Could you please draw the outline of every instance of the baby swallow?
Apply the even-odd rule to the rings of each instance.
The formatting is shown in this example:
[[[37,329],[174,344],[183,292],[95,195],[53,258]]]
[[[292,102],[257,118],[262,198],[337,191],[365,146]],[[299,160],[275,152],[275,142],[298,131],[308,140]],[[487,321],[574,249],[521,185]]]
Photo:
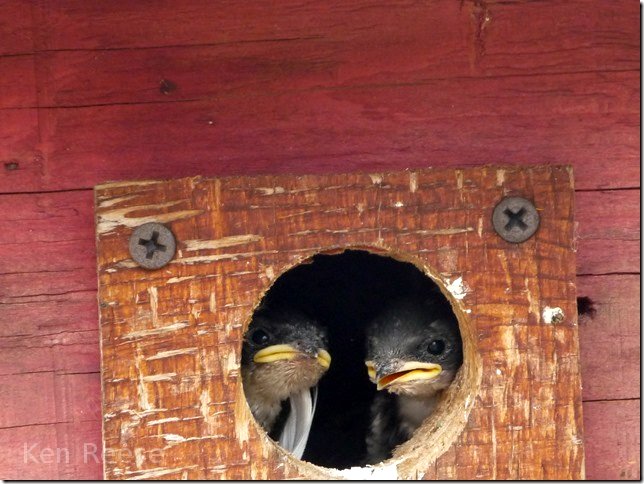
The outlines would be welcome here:
[[[327,350],[328,345],[326,331],[311,318],[292,308],[273,308],[261,307],[255,314],[245,335],[242,350],[242,374],[244,391],[252,413],[255,418],[269,434],[272,430],[287,398],[290,404],[290,414],[280,437],[280,443],[289,442],[284,447],[300,457],[304,449],[315,409],[315,401],[311,402],[311,388],[316,386],[319,380],[330,366],[331,358]],[[284,432],[292,433],[284,437]]]
[[[372,423],[367,436],[367,447],[368,463],[375,463],[391,457],[393,449],[410,438],[413,433],[432,412],[438,402],[441,391],[450,385],[462,363],[462,344],[457,321],[449,303],[441,297],[425,298],[418,296],[398,300],[391,304],[371,322],[367,329],[367,370],[369,377],[381,392],[377,393],[371,408]]]

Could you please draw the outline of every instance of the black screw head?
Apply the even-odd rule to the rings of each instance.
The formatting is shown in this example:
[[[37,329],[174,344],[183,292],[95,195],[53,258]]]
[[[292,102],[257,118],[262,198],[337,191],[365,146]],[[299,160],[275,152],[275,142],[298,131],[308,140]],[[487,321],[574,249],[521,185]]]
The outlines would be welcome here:
[[[151,222],[142,225],[136,228],[132,234],[129,241],[129,251],[134,261],[142,267],[148,269],[158,269],[164,266],[173,258],[176,248],[176,241],[172,232],[165,226],[159,223]]]
[[[521,197],[506,197],[497,204],[493,212],[492,221],[495,230],[500,237],[509,242],[516,243],[520,243],[525,241],[533,235],[539,227],[540,219],[539,214],[531,201]]]

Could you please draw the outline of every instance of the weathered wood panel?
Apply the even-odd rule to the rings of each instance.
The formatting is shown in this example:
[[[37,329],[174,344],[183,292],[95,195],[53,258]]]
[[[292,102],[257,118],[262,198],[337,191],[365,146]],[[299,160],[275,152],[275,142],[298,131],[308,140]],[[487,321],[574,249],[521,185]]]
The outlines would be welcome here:
[[[245,172],[272,174],[301,172],[303,164],[309,172],[329,173],[341,166],[343,171],[420,168],[439,160],[442,167],[507,162],[526,164],[569,162],[576,167],[578,189],[639,187],[638,75],[630,72],[609,75],[583,74],[548,79],[534,78],[472,79],[433,81],[397,86],[371,86],[358,88],[286,92],[222,95],[212,99],[187,102],[100,106],[64,109],[42,109],[32,132],[21,130],[8,134],[7,146],[19,146],[13,138],[40,140],[25,150],[10,149],[5,156],[17,161],[20,168],[0,179],[0,191],[11,192],[19,186],[24,190],[56,190],[91,186],[105,179],[168,178],[191,175],[228,175],[236,173],[243,161]],[[605,94],[610,110],[597,102],[598,91]],[[10,117],[15,111],[0,111],[0,117]],[[36,113],[28,109],[21,116]]]
[[[44,50],[148,48],[202,44],[230,44],[304,39],[334,41],[363,53],[364,57],[351,57],[348,63],[376,62],[379,57],[392,58],[391,72],[404,73],[418,68],[419,62],[436,64],[435,71],[449,72],[455,66],[463,72],[481,70],[485,75],[516,74],[535,74],[597,70],[639,70],[637,6],[627,0],[608,2],[581,0],[562,2],[551,0],[532,2],[498,0],[453,2],[449,0],[399,2],[394,5],[364,1],[348,3],[335,1],[315,6],[299,1],[277,4],[240,4],[229,1],[218,3],[216,8],[204,0],[190,0],[176,6],[144,2],[119,2],[118,6],[74,0],[55,3],[39,2],[33,6],[35,21],[41,21],[37,48]]]
[[[96,287],[91,191],[81,191],[38,195],[0,196],[0,294],[1,332],[0,373],[10,375],[28,372],[92,371],[98,374]],[[590,297],[595,303],[597,313],[593,319],[582,318],[580,322],[582,372],[586,400],[607,399],[619,394],[621,398],[639,397],[636,374],[639,367],[638,353],[634,350],[615,352],[619,348],[633,348],[633,334],[639,323],[635,312],[623,309],[638,302],[639,281],[637,276],[607,275],[598,280],[591,276],[578,278],[579,295]],[[636,233],[631,231],[618,231],[619,226],[635,227],[638,220],[620,222],[609,217],[593,217],[596,203],[607,204],[606,197],[615,196],[610,203],[629,204],[623,197],[627,192],[608,192],[599,197],[581,192],[576,194],[580,229],[578,261],[586,261],[584,272],[595,274],[637,269],[622,248]],[[26,466],[21,452],[13,452],[0,461],[2,477],[48,478],[58,472],[56,467],[41,461]],[[100,414],[69,425],[70,432],[83,435],[89,444],[100,444]],[[28,405],[17,409],[3,434],[10,432],[16,439],[30,428]],[[56,387],[39,387],[34,380],[22,380],[26,394],[39,395],[53,404],[64,391]],[[583,234],[591,234],[596,242],[615,243],[617,248],[609,258],[588,255]],[[615,452],[597,452],[587,465],[589,478],[595,478],[594,465],[604,474],[610,467]],[[82,462],[82,452],[76,454],[76,478],[96,478],[100,476],[100,466]],[[603,358],[619,359],[621,370],[611,380],[596,359],[598,349],[607,352]],[[595,425],[589,438],[597,445],[608,441],[600,436],[610,428]],[[635,426],[623,430],[634,439],[639,439],[639,429]],[[56,409],[51,407],[46,420],[52,425],[57,421]],[[603,325],[610,329],[611,344],[607,346]],[[48,447],[46,441],[34,440],[43,449]],[[639,198],[638,191],[632,191],[633,204]],[[624,216],[638,215],[630,210],[624,210]],[[620,412],[619,401],[611,409]],[[54,360],[49,356],[50,352],[60,355]],[[633,282],[625,286],[623,280]]]
[[[598,191],[582,191],[576,193],[576,221],[578,225],[578,236],[577,271],[579,275],[622,273],[639,273],[640,261],[640,189],[630,190]]]
[[[572,174],[566,167],[540,167],[525,170],[496,168],[321,176],[268,176],[106,184],[96,190],[105,451],[115,459],[105,462],[106,477],[268,478],[348,476],[299,462],[276,448],[250,419],[239,376],[241,337],[255,306],[276,276],[318,252],[348,247],[367,247],[413,260],[449,288],[462,322],[465,362],[457,382],[449,392],[448,401],[388,463],[376,467],[376,476],[472,479],[477,478],[580,478],[584,476],[580,380],[576,309]],[[178,238],[178,255],[165,269],[146,273],[130,260],[126,243],[133,228],[150,219],[167,223]],[[491,212],[501,196],[518,193],[534,200],[541,214],[541,227],[533,239],[521,245],[504,243],[491,228]],[[547,308],[562,308],[564,320],[552,322],[547,315]],[[251,456],[263,455],[260,463]]]
[[[583,277],[578,279],[578,294],[590,298],[596,313],[580,317],[580,345],[582,353],[587,357],[582,358],[583,396],[585,400],[636,399],[640,397],[640,370],[639,363],[641,355],[640,275],[631,275],[599,276]]]
[[[641,452],[640,441],[640,398],[631,400],[621,400],[589,402],[584,405],[584,416],[586,436],[586,456],[587,462],[594,462],[592,479],[601,480],[609,480],[620,479],[639,480],[641,476],[640,461]]]
[[[4,57],[5,70],[24,82],[8,82],[1,106],[39,109],[29,130],[7,134],[8,153],[0,153],[0,160],[15,160],[24,177],[17,186],[17,174],[0,181],[0,191],[88,188],[107,179],[120,179],[234,174],[242,159],[247,173],[288,173],[304,162],[310,171],[343,165],[343,171],[380,168],[385,152],[389,169],[426,166],[427,155],[454,166],[503,162],[524,163],[566,162],[575,165],[578,189],[638,187],[639,171],[639,61],[637,11],[632,2],[443,2],[411,2],[387,7],[369,2],[349,6],[339,2],[317,9],[302,4],[208,8],[202,1],[173,6],[171,20],[166,6],[124,3],[117,8],[84,2],[35,3],[32,8],[35,35],[32,55]],[[5,28],[12,35],[27,28],[25,15]],[[26,134],[32,141],[28,149],[16,149]],[[239,22],[260,14],[264,22]],[[191,146],[191,157],[185,158],[183,146]],[[182,18],[192,29],[177,28]],[[578,15],[592,5],[593,15]],[[525,24],[526,15],[536,20]],[[91,24],[78,19],[92,18]]]

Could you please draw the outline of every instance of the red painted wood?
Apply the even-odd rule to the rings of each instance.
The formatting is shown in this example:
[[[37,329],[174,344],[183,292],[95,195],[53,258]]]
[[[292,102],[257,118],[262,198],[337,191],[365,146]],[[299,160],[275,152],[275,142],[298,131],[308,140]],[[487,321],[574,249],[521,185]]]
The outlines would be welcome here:
[[[638,37],[639,33],[638,6],[627,0],[607,2],[581,0],[562,2],[554,0],[535,2],[448,0],[425,2],[408,1],[386,4],[361,0],[348,3],[337,1],[314,5],[300,1],[273,3],[241,3],[228,0],[214,5],[206,0],[191,0],[178,3],[160,3],[151,1],[102,3],[74,1],[38,2],[34,14],[39,30],[43,49],[104,49],[215,44],[227,45],[242,42],[268,42],[280,39],[297,39],[308,38],[353,45],[364,56],[351,59],[355,63],[384,56],[399,58],[390,71],[403,74],[410,68],[415,69],[419,62],[437,62],[424,55],[439,53],[442,68],[452,69],[455,64],[467,69],[473,65],[485,75],[639,69]]]
[[[600,480],[630,479],[635,480],[641,479],[640,458],[640,400],[588,402],[584,404],[585,443],[587,479]]]
[[[583,391],[583,400],[632,399],[640,398],[640,367],[639,363],[641,354],[640,343],[640,279],[639,275],[582,276],[578,278],[577,287],[578,295],[590,298],[596,311],[593,316],[583,316],[579,319]]]
[[[0,428],[0,470],[4,479],[47,479],[94,480],[102,478],[101,420],[97,419],[80,419],[62,423]],[[73,387],[82,387],[87,390],[86,394],[92,398],[87,402],[93,406],[100,405],[100,400],[96,401],[94,394],[100,395],[100,384],[98,375],[94,375],[95,382],[77,381],[68,384]],[[60,392],[64,394],[64,388],[59,388]]]
[[[0,478],[101,478],[102,466],[83,456],[83,444],[100,445],[100,421],[94,228],[91,190],[20,195],[14,193],[87,188],[110,179],[291,172],[304,173],[492,163],[572,163],[575,169],[579,231],[578,266],[579,277],[578,294],[596,301],[596,317],[580,321],[587,478],[639,478],[639,250],[639,189],[639,169],[639,14],[637,2],[576,0],[564,2],[465,1],[400,2],[393,6],[364,1],[323,3],[217,3],[193,0],[178,2],[113,2],[0,0],[0,194],[0,217],[0,465]],[[70,449],[69,462],[24,462],[24,442]],[[162,93],[159,80],[170,79],[177,89]]]
[[[312,91],[285,94],[233,96],[192,102],[40,110],[37,127],[42,157],[32,161],[32,152],[26,151],[24,167],[30,173],[19,189],[10,172],[0,179],[0,191],[31,190],[55,190],[90,186],[108,180],[128,178],[174,177],[192,175],[226,175],[244,173],[311,173],[499,163],[527,164],[568,162],[575,165],[578,189],[639,186],[639,139],[636,73],[603,74],[583,74],[544,79],[520,78],[439,81],[404,86]],[[597,107],[598,92],[605,94],[617,112]],[[25,133],[19,132],[14,135],[23,139]]]
[[[35,68],[36,58],[32,55],[0,57],[0,93],[0,109],[9,108],[16,108],[35,107],[38,105],[37,96]]]
[[[578,274],[630,273],[639,272],[640,260],[640,189],[632,190],[576,192],[576,220],[578,224],[578,235],[577,270]]]
[[[0,3],[0,55],[12,54],[11,55],[32,52],[34,48],[33,39],[33,19],[30,5],[21,0],[2,0]]]
[[[628,13],[637,14],[631,3],[605,2],[596,16],[579,16],[579,2],[545,2],[516,9],[516,5],[492,4],[481,11],[471,2],[444,1],[411,5],[387,6],[388,16],[379,8],[356,8],[354,4],[329,5],[314,27],[302,21],[302,12],[286,4],[268,7],[282,24],[297,15],[299,20],[290,24],[298,30],[287,35],[276,35],[275,24],[256,23],[252,29],[239,25],[230,18],[209,19],[201,13],[190,22],[190,42],[167,45],[168,36],[153,47],[115,50],[118,33],[125,35],[119,45],[131,47],[152,39],[129,31],[138,21],[145,23],[144,15],[157,15],[164,7],[142,9],[135,3],[124,4],[124,12],[117,12],[110,6],[84,2],[63,18],[56,32],[63,32],[67,43],[75,28],[86,29],[90,24],[74,19],[83,15],[93,19],[91,27],[73,47],[93,50],[38,51],[37,62],[42,79],[42,105],[55,106],[178,101],[234,94],[238,92],[287,92],[293,90],[417,83],[435,80],[483,76],[488,79],[503,76],[525,77],[534,74],[639,70],[638,44],[631,41],[638,31],[638,24]],[[540,12],[548,8],[549,15],[535,15],[536,22],[525,23],[524,29],[516,29],[518,16],[525,16],[528,10]],[[189,2],[171,6],[178,17],[194,15]],[[119,17],[132,8],[138,10],[138,18],[124,24]],[[161,79],[171,79],[177,88],[171,91],[159,89]],[[225,10],[238,17],[245,15],[242,7]],[[56,25],[52,21],[62,9],[56,8],[45,25]],[[559,40],[565,36],[568,49],[557,49]],[[48,49],[67,49],[66,44],[55,44]],[[483,15],[483,31],[477,34],[478,23]],[[355,30],[360,23],[368,23],[371,28]],[[174,21],[168,28],[175,30],[178,24]],[[344,22],[337,23],[337,15],[342,15]],[[391,15],[400,23],[391,25]],[[162,33],[157,24],[153,24],[156,33]],[[217,16],[224,12],[208,9]],[[100,30],[109,28],[109,36]]]

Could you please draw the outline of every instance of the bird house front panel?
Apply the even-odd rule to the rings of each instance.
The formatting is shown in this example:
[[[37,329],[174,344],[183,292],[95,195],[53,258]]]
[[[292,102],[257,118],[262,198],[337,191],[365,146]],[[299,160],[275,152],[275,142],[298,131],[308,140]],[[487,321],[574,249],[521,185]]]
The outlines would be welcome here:
[[[576,307],[572,171],[567,167],[542,166],[529,168],[499,167],[418,170],[389,173],[208,178],[110,183],[96,187],[96,206],[103,403],[104,472],[106,478],[225,479],[287,478],[576,479],[584,478],[581,404]],[[301,408],[314,411],[313,424],[303,446],[271,433],[285,409],[264,404],[287,382],[266,371],[268,361],[291,369],[301,359],[297,381],[309,381],[304,390],[288,400],[291,414]],[[261,325],[272,317],[265,307],[266,295],[279,293],[314,302],[330,316],[347,307],[358,309],[326,330],[293,309],[278,317],[290,322],[280,330],[299,335],[300,346]],[[406,300],[376,314],[377,307],[417,284],[413,272],[437,287],[436,295],[447,302],[427,326],[413,326],[437,306]],[[315,426],[327,406],[336,422],[348,415],[363,426],[349,437],[340,435],[333,421]],[[409,430],[408,436],[383,451],[373,442],[387,442],[385,421]],[[423,331],[433,334],[418,345],[418,355],[402,356],[396,352]],[[330,455],[339,448],[343,455],[356,448],[356,460],[335,468]],[[428,401],[420,390],[440,379],[445,384]],[[325,393],[325,382],[335,379],[348,384],[336,393]],[[351,327],[361,319],[375,321],[352,334]],[[351,402],[359,397],[373,402],[363,408]],[[395,279],[408,270],[411,279]]]

